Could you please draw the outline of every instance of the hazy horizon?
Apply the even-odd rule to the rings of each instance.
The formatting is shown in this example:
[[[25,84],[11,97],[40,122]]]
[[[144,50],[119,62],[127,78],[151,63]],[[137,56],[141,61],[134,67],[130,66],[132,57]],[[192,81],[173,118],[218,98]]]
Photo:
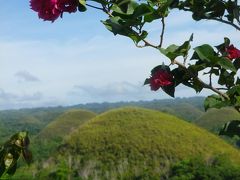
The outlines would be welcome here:
[[[148,102],[166,100],[168,101],[176,99],[183,99],[200,98],[205,98],[205,96],[192,96],[190,97],[180,97],[172,98],[170,97],[162,99],[143,100],[130,101],[124,100],[126,101],[115,101],[109,102],[111,101],[95,102],[80,103],[65,105],[54,105],[46,106],[26,107],[20,107],[12,108],[0,109],[0,111],[22,110],[26,109],[30,109],[47,108],[56,108],[60,107],[65,108],[77,106],[82,106],[94,104],[99,104],[99,105],[107,103],[108,104],[123,103],[133,103],[144,102]]]

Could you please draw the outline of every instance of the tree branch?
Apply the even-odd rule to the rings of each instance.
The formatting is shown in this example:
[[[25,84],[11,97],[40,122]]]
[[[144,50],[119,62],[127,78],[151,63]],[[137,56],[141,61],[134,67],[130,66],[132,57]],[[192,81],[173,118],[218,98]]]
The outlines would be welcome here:
[[[163,16],[161,20],[162,24],[162,31],[160,37],[160,42],[159,47],[162,47],[164,35],[165,29],[165,21]]]
[[[240,31],[240,27],[233,23],[223,19],[215,18],[203,18],[201,19],[212,20],[218,21],[231,26],[235,28]],[[182,10],[190,12],[192,12],[191,9],[190,9],[183,7]]]
[[[240,27],[235,24],[225,20],[223,19],[213,18],[211,19],[206,19],[209,20],[214,20],[227,24],[232,26],[238,30],[239,31],[240,31]]]
[[[209,85],[212,86],[212,73],[213,67],[211,67],[211,71],[209,75]]]
[[[145,44],[145,47],[148,46],[152,47],[156,49],[160,48],[159,47],[148,42],[148,41],[144,39],[142,40]]]
[[[217,88],[215,89],[222,90],[230,90],[227,88]]]
[[[231,98],[227,97],[229,96],[223,93],[217,89],[213,87],[212,86],[212,85],[207,84],[200,79],[201,78],[196,77],[198,81],[202,84],[204,88],[209,89],[223,97],[228,100]],[[181,67],[186,70],[187,70],[186,66],[185,65],[181,63],[176,60],[173,60],[172,64],[175,64]]]

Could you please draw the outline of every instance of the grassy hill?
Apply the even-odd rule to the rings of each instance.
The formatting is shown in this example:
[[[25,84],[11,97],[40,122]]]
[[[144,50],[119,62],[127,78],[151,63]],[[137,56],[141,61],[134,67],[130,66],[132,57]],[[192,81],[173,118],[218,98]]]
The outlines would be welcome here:
[[[194,123],[199,126],[204,128],[212,132],[218,133],[220,128],[227,122],[231,120],[240,120],[240,113],[235,110],[236,109],[228,108],[224,108],[220,109],[210,109],[197,120]]]
[[[194,156],[200,156],[207,160],[219,154],[225,154],[230,158],[232,162],[240,164],[240,155],[239,151],[223,141],[221,139],[205,130],[177,118],[173,116],[156,111],[139,108],[128,107],[109,111],[98,116],[83,124],[75,131],[68,136],[65,144],[61,146],[58,158],[48,160],[47,166],[40,171],[39,177],[43,176],[57,169],[55,175],[51,173],[49,175],[55,177],[56,173],[67,172],[75,176],[80,176],[87,179],[102,177],[104,179],[119,178],[144,177],[146,174],[152,177],[159,177],[168,171],[172,163]]]
[[[64,137],[73,131],[77,128],[82,124],[94,117],[96,116],[96,114],[92,112],[84,110],[78,109],[71,109],[73,110],[69,110],[58,117],[46,126],[34,139],[32,144],[34,153],[38,156],[45,157],[49,155],[49,153],[54,151],[57,146],[61,143]],[[44,153],[42,152],[40,151],[44,151]]]
[[[178,104],[173,105],[175,106],[166,107],[154,108],[157,110],[168,113],[169,114],[176,116],[184,120],[191,122],[193,122],[203,115],[205,113],[202,110],[196,107],[195,107],[188,103],[182,103]]]

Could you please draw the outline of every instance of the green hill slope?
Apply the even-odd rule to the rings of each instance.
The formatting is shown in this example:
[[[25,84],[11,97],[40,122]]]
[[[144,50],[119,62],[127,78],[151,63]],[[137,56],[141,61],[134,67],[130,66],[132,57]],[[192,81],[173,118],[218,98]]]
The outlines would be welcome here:
[[[69,133],[75,129],[80,125],[90,119],[94,117],[96,114],[92,112],[84,110],[80,110],[74,109],[66,112],[47,125],[39,134],[37,137],[37,138],[46,139],[58,138],[58,137],[62,138]]]
[[[191,122],[193,122],[204,114],[205,113],[201,110],[195,107],[190,104],[186,103],[181,103],[173,106],[161,107],[159,109],[155,108],[157,110],[159,110],[178,117],[184,120]]]
[[[61,143],[64,137],[73,131],[77,128],[82,124],[94,117],[96,116],[96,114],[92,112],[84,110],[74,109],[66,112],[58,117],[53,121],[46,126],[34,139],[32,144],[34,153],[38,156],[39,155],[42,157],[47,157],[50,153],[54,151],[57,146]]]
[[[228,108],[224,108],[220,109],[211,109],[209,110],[202,116],[197,120],[194,122],[195,124],[208,130],[215,133],[218,133],[220,128],[227,122],[231,120],[240,120],[240,113],[235,110],[236,109]]]
[[[40,108],[28,109],[12,110],[8,110],[0,111],[0,126],[1,124],[3,128],[1,131],[0,142],[2,143],[6,141],[11,135],[16,133],[17,132],[25,130],[29,132],[30,136],[32,137],[39,133],[46,125],[57,117],[61,114],[64,113],[65,109],[60,107],[55,107],[57,108]]]
[[[104,113],[84,124],[76,131],[71,134],[67,139],[66,144],[61,148],[64,153],[59,160],[58,164],[65,158],[71,159],[72,164],[74,164],[73,171],[78,175],[86,178],[95,177],[103,177],[107,178],[116,177],[125,177],[126,173],[131,175],[127,177],[140,177],[146,173],[158,177],[166,171],[168,171],[169,166],[174,162],[194,156],[200,156],[206,158],[210,158],[218,154],[226,154],[234,163],[240,163],[240,152],[216,136],[210,133],[205,130],[172,116],[156,111],[139,108],[122,108]]]

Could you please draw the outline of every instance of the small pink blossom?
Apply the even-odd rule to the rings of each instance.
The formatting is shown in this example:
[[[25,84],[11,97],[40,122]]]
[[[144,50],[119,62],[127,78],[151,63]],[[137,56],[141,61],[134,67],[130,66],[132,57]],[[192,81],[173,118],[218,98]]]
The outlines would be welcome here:
[[[163,70],[159,70],[153,74],[151,78],[150,76],[150,84],[151,90],[156,91],[161,87],[168,86],[173,84],[173,75],[169,72]]]
[[[240,58],[240,50],[236,48],[232,45],[230,45],[230,46],[226,48],[226,53],[227,51],[228,55],[227,57],[232,60],[233,59]]]

